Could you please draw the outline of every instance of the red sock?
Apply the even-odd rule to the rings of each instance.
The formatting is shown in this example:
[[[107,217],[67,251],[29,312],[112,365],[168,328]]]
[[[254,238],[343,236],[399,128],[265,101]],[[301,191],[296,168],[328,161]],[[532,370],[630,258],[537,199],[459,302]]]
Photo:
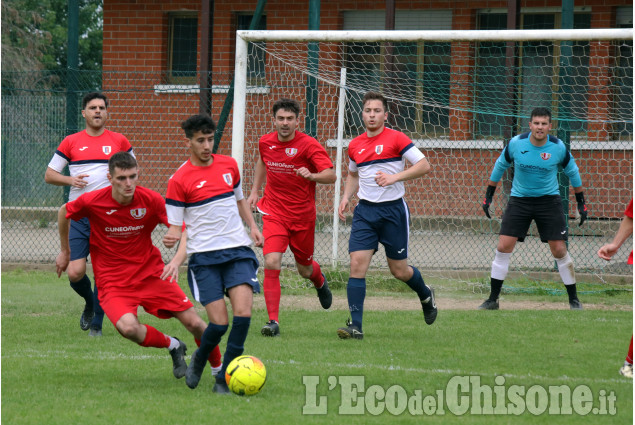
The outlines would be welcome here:
[[[265,301],[269,317],[269,320],[273,320],[278,321],[279,311],[279,306],[281,295],[281,289],[279,276],[281,271],[279,270],[264,269],[264,274],[263,289]]]
[[[312,262],[313,272],[309,279],[311,280],[315,287],[316,288],[318,289],[322,287],[324,283],[324,278],[322,275],[321,269],[319,264],[315,261]]]
[[[629,349],[628,354],[626,357],[626,362],[629,362],[627,363],[632,364],[633,362],[633,338],[632,336]]]
[[[218,367],[222,364],[221,359],[222,358],[219,346],[217,345],[212,351],[209,356],[208,359],[209,362],[212,367]],[[199,348],[201,343],[200,339],[195,339],[195,342]]]
[[[164,334],[151,326],[147,325],[142,325],[146,327],[146,335],[144,341],[140,345],[144,347],[169,348],[170,344],[170,337]]]

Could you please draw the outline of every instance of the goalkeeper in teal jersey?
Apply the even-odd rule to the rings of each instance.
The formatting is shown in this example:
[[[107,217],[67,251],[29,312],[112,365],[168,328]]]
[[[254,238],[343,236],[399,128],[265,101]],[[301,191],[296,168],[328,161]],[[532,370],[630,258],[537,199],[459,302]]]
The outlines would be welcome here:
[[[561,140],[548,134],[552,127],[550,110],[543,108],[536,108],[532,112],[529,124],[530,132],[515,136],[503,150],[492,171],[482,207],[487,217],[490,218],[490,205],[497,186],[505,170],[514,164],[514,174],[510,199],[503,215],[498,243],[491,271],[491,291],[489,297],[478,309],[495,310],[499,308],[499,295],[508,270],[512,252],[517,242],[523,242],[532,221],[534,219],[542,242],[548,243],[569,297],[570,309],[583,309],[577,295],[573,261],[568,253],[566,244],[568,233],[565,213],[560,196],[557,175],[560,166],[569,178],[575,193],[581,226],[587,218],[587,209],[584,198],[582,183],[577,166],[573,157]]]

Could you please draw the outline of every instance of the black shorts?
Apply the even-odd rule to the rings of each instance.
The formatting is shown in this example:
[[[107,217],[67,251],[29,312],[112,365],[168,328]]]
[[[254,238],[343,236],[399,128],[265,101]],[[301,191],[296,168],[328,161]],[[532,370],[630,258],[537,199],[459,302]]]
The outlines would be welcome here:
[[[508,204],[503,216],[499,235],[517,237],[520,242],[523,242],[533,219],[535,220],[540,236],[541,241],[545,243],[552,240],[567,240],[568,236],[567,224],[560,195],[548,195],[539,197],[510,197]]]

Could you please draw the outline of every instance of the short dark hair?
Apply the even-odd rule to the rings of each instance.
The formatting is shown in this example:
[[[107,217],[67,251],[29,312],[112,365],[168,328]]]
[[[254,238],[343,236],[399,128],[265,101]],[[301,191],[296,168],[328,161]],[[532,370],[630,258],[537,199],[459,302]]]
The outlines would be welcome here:
[[[299,116],[300,110],[300,103],[295,100],[287,98],[282,98],[273,103],[272,109],[274,118],[278,110],[282,109],[286,111],[289,111],[295,114],[296,118]]]
[[[123,170],[127,170],[137,168],[138,164],[136,160],[133,155],[128,152],[121,151],[112,155],[108,162],[109,173],[113,176],[116,168]]]
[[[82,100],[82,109],[85,109],[87,104],[91,101],[95,99],[101,99],[105,102],[106,110],[108,107],[108,100],[106,96],[102,93],[98,92],[92,92],[85,94]]]
[[[369,91],[364,95],[362,104],[363,108],[367,102],[371,100],[379,100],[383,103],[384,112],[388,112],[388,106],[386,98],[381,94],[377,92]]]
[[[184,131],[187,138],[192,138],[196,132],[200,131],[204,134],[214,133],[216,129],[216,124],[210,116],[203,114],[198,115],[194,115],[190,117],[181,123],[181,127]]]
[[[549,122],[551,122],[551,113],[549,109],[543,107],[539,107],[532,110],[530,118],[530,121],[532,121],[534,117],[538,116],[539,117],[549,116]]]

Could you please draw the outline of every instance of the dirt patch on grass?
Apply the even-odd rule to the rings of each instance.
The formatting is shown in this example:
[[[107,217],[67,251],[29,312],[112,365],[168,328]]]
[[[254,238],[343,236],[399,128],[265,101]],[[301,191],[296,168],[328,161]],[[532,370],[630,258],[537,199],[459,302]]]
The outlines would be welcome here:
[[[422,309],[418,299],[413,298],[382,296],[370,296],[365,299],[364,309],[371,311],[381,311],[398,310],[405,311]],[[565,296],[562,302],[511,301],[505,300],[500,303],[500,310],[569,310],[569,306]],[[320,310],[321,306],[316,296],[300,295],[282,295],[280,305],[280,309],[295,310]],[[483,300],[466,300],[437,297],[437,305],[440,310],[476,310]],[[585,309],[592,310],[632,311],[633,307],[629,305],[583,304]],[[335,296],[330,310],[348,310],[347,299]],[[266,309],[264,297],[257,295],[254,299],[254,309]]]

